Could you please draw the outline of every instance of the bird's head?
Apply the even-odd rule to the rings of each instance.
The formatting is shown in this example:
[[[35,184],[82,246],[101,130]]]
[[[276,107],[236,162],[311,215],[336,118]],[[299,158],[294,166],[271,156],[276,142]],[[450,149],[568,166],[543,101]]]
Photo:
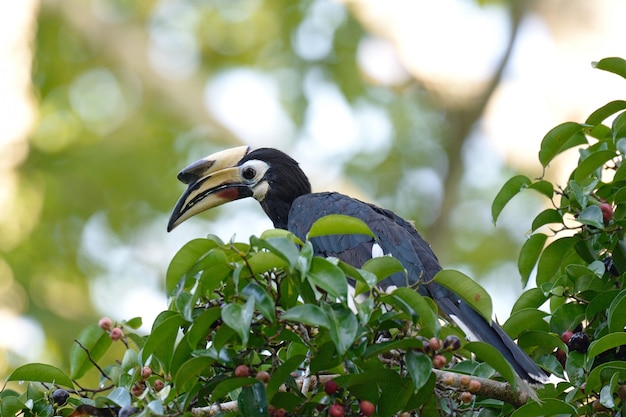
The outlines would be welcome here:
[[[283,152],[269,148],[263,148],[252,151],[247,145],[217,152],[189,165],[178,174],[178,179],[189,186],[179,199],[169,219],[168,232],[186,220],[199,213],[228,202],[247,197],[254,197],[261,205],[276,227],[286,228],[288,213],[292,203],[296,198],[311,191],[308,179],[299,167],[297,162]]]

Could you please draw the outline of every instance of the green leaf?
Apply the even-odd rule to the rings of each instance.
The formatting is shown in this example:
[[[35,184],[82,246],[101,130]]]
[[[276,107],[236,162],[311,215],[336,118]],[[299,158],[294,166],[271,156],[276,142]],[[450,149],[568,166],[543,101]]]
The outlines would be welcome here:
[[[403,339],[375,343],[368,346],[363,356],[364,358],[368,358],[372,356],[378,355],[385,352],[398,349],[406,350],[415,349],[422,349],[424,343],[422,340],[413,338],[407,338]]]
[[[428,381],[432,373],[432,361],[428,356],[421,352],[417,352],[412,350],[406,352],[405,356],[406,366],[409,375],[413,381],[414,388],[414,392],[419,391]]]
[[[269,417],[267,398],[265,388],[262,383],[258,381],[251,385],[243,387],[237,399],[237,401],[239,412],[243,417]]]
[[[170,311],[163,311],[157,318],[154,323],[151,334],[148,337],[141,353],[142,361],[145,363],[152,354],[158,360],[164,368],[164,372],[169,372],[169,368],[174,351],[174,347],[178,336],[179,329],[185,322],[184,318],[178,313]]]
[[[298,368],[306,358],[304,355],[298,355],[288,359],[284,362],[273,372],[272,372],[270,380],[267,385],[267,397],[269,402],[271,402],[273,397],[278,391],[285,382],[292,372]]]
[[[530,236],[521,248],[518,263],[518,269],[522,278],[522,286],[526,285],[533,270],[540,256],[547,239],[547,235],[539,233]]]
[[[112,341],[108,334],[97,325],[90,325],[81,331],[76,340],[84,347],[84,349],[77,343],[73,343],[70,353],[70,374],[73,379],[81,378],[87,371],[94,367],[92,361],[97,361],[101,358],[111,345]],[[85,348],[89,352],[89,356],[85,351]]]
[[[544,416],[567,415],[576,415],[576,408],[572,405],[566,402],[557,399],[549,398],[547,399],[543,399],[539,402],[532,401],[525,404],[514,411],[510,417]]]
[[[405,268],[399,260],[390,256],[383,256],[372,258],[365,262],[361,268],[363,270],[373,273],[379,282],[388,277],[396,273],[402,273],[406,274]]]
[[[518,345],[521,347],[532,347],[536,346],[553,348],[559,348],[567,352],[567,345],[562,341],[560,336],[556,334],[543,331],[536,331],[532,330],[530,331],[526,331],[520,334],[518,338]]]
[[[519,310],[512,314],[502,326],[505,331],[512,339],[516,339],[523,331],[531,329],[535,330],[548,331],[549,329],[549,324],[544,319],[549,313],[533,308],[527,308],[525,309]]]
[[[326,313],[318,306],[310,304],[304,304],[293,307],[285,312],[282,316],[283,320],[295,321],[314,326],[329,328],[330,326]]]
[[[511,313],[512,314],[523,309],[532,308],[538,308],[547,301],[547,297],[540,289],[535,287],[528,290],[521,294],[517,300],[512,308]]]
[[[10,396],[3,396],[0,401],[0,416],[5,417],[12,417],[20,415],[22,410],[27,410],[28,408],[18,397]],[[25,413],[22,415],[30,415]]]
[[[198,382],[198,377],[202,375],[209,374],[210,368],[215,362],[214,358],[206,357],[192,357],[180,365],[174,377],[174,386],[176,389],[177,393],[181,394],[190,391],[193,385]]]
[[[538,228],[547,224],[563,224],[563,218],[559,211],[554,209],[546,209],[536,216],[532,223],[531,230],[534,231],[538,229]]]
[[[611,160],[617,156],[616,151],[605,150],[601,150],[591,154],[587,158],[580,162],[578,166],[574,172],[574,180],[578,182],[582,181],[584,179],[600,168],[602,168],[607,161]]]
[[[181,280],[200,258],[212,248],[216,247],[217,243],[212,240],[199,238],[190,241],[183,246],[175,255],[169,265],[166,275],[166,288],[167,294],[171,294]]]
[[[28,381],[52,383],[71,388],[74,387],[71,379],[60,369],[50,365],[39,363],[31,363],[19,367],[12,372],[6,379],[6,381]]]
[[[246,285],[241,292],[244,296],[253,298],[256,306],[263,316],[273,323],[275,320],[275,304],[273,299],[266,290],[257,283],[253,281]]]
[[[621,380],[626,380],[626,361],[611,361],[599,365],[592,369],[587,378],[585,389],[589,392],[598,392],[604,384],[611,380],[614,375],[619,374]]]
[[[599,339],[593,341],[589,346],[587,353],[587,360],[590,365],[594,358],[601,353],[606,351],[626,344],[626,333],[622,332],[617,333],[611,333],[604,336]]]
[[[318,219],[311,227],[307,235],[307,240],[308,240],[314,237],[339,234],[362,234],[374,237],[375,236],[366,223],[353,217],[337,214],[332,214]]]
[[[617,57],[610,57],[608,58],[604,58],[597,62],[593,62],[592,65],[595,68],[610,72],[618,75],[626,79],[626,62],[624,59]]]
[[[588,143],[582,131],[584,126],[573,122],[567,122],[557,126],[548,132],[542,141],[539,153],[539,160],[544,168],[559,154],[566,150],[575,146]]]
[[[566,331],[575,329],[582,321],[585,316],[585,305],[573,303],[566,303],[553,310],[552,317],[550,321],[551,331],[558,334],[561,334]]]
[[[228,304],[222,308],[222,319],[226,325],[235,331],[240,338],[244,346],[247,345],[250,333],[250,328],[253,316],[255,303],[253,298],[249,298],[244,305],[232,303]]]
[[[293,240],[285,237],[276,237],[265,240],[260,239],[254,236],[250,236],[250,244],[259,248],[266,249],[282,259],[290,266],[294,266],[299,258],[299,252],[297,247]]]
[[[407,402],[414,393],[412,381],[408,378],[403,378],[398,375],[397,378],[392,379],[382,386],[381,393],[378,404],[378,415],[381,417],[390,417],[399,411],[402,410]]]
[[[626,325],[626,316],[623,311],[626,311],[626,290],[621,291],[610,304],[608,311],[608,324],[609,332],[614,333],[619,332],[623,332]]]
[[[564,237],[556,240],[549,244],[543,251],[537,265],[537,286],[540,286],[544,283],[551,281],[560,268],[563,262],[572,250],[578,239],[572,236],[573,237]]]
[[[554,188],[551,182],[544,180],[539,180],[529,185],[528,188],[536,191],[542,194],[550,199],[553,197],[554,193]]]
[[[343,301],[347,300],[347,281],[345,276],[339,267],[328,260],[320,257],[314,257],[311,263],[311,267],[307,275],[312,284],[317,286],[328,293],[331,296]]]
[[[121,387],[117,387],[107,395],[107,398],[114,402],[116,404],[121,407],[130,406],[131,404],[131,396],[129,391],[125,388]]]
[[[513,387],[517,387],[516,374],[511,365],[496,348],[483,342],[470,342],[465,344],[463,348],[475,354],[478,358],[491,366]]]
[[[404,302],[402,304],[408,306],[408,311],[404,311],[410,316],[417,316],[412,318],[414,322],[418,321],[430,337],[438,335],[440,328],[439,321],[434,311],[431,309],[429,304],[418,292],[411,288],[405,287],[399,287],[392,292],[391,297],[396,297]]]
[[[523,175],[518,175],[509,179],[502,187],[494,199],[491,209],[493,222],[496,223],[499,216],[504,208],[512,198],[531,184],[531,180],[527,177]]]
[[[603,217],[602,212],[599,206],[594,205],[590,205],[584,209],[576,219],[580,223],[589,225],[600,229],[604,228]]]
[[[142,325],[143,323],[141,317],[134,317],[134,318],[124,321],[123,322],[124,325],[132,329],[138,330]]]
[[[322,307],[328,318],[329,326],[329,335],[336,347],[339,354],[342,355],[350,348],[356,337],[358,329],[358,321],[356,317],[348,307],[343,304],[336,303],[331,306],[327,304],[322,304]]]
[[[464,274],[455,270],[442,270],[437,273],[433,279],[435,282],[447,288],[455,293],[490,323],[493,312],[491,299],[487,292],[480,285]]]
[[[580,386],[584,383],[586,379],[585,374],[585,354],[580,352],[574,351],[570,351],[567,356],[565,369],[567,373],[569,381],[576,386]]]
[[[255,378],[251,377],[232,377],[222,381],[216,385],[211,395],[211,401],[216,402],[223,398],[232,391],[245,386],[253,384],[259,382]]]
[[[622,110],[626,109],[626,101],[622,100],[615,100],[617,101],[612,101],[596,110],[589,116],[585,122],[585,124],[593,126],[597,125],[601,123],[606,119],[616,113]]]

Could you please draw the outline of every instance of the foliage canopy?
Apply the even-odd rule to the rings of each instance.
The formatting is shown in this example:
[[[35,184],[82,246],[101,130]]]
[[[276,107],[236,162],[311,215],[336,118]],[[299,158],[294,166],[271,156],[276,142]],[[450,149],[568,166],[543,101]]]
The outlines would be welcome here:
[[[541,193],[553,206],[536,215],[529,238],[520,253],[518,267],[524,284],[536,270],[537,287],[520,295],[503,327],[545,369],[561,380],[536,390],[540,403],[516,394],[517,382],[509,364],[491,346],[478,342],[464,343],[462,332],[438,319],[436,305],[410,288],[398,288],[388,294],[378,291],[375,283],[404,268],[392,257],[374,258],[359,270],[335,259],[314,258],[312,246],[285,231],[271,230],[246,242],[224,242],[215,236],[189,241],[171,261],[165,283],[171,306],[159,315],[148,335],[137,334],[141,319],[89,326],[79,335],[70,354],[70,373],[38,362],[17,368],[6,380],[28,382],[22,393],[7,387],[0,394],[0,415],[99,415],[240,415],[256,417],[294,415],[337,415],[336,403],[345,415],[364,415],[363,400],[375,404],[375,414],[385,417],[405,413],[424,415],[590,415],[597,412],[623,416],[625,409],[626,354],[625,309],[626,246],[623,229],[626,224],[626,169],[622,163],[626,150],[626,101],[614,101],[598,109],[583,123],[566,122],[549,131],[541,145],[539,160],[544,169],[560,154],[577,146],[580,158],[565,187],[519,174],[506,182],[494,200],[492,210],[494,222],[514,196],[528,188]],[[491,303],[483,289],[458,271],[443,270],[435,279],[464,296],[483,315],[491,317]],[[365,225],[330,216],[314,226],[312,236],[338,233],[369,233]],[[597,63],[595,67],[626,76],[626,61],[612,57]],[[99,375],[98,387],[86,388],[80,382],[91,374]],[[354,304],[346,282],[355,282],[355,292],[363,301]],[[105,360],[107,354],[122,343],[124,347],[116,360]],[[492,382],[498,381],[510,395],[497,394]]]

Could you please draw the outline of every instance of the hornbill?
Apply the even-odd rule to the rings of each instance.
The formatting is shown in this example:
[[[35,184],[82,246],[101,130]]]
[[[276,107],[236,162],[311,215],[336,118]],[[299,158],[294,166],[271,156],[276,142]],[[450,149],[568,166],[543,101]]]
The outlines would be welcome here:
[[[432,298],[443,312],[465,331],[467,336],[493,345],[511,364],[521,379],[531,382],[546,382],[547,376],[537,365],[495,322],[489,323],[456,294],[432,281],[435,274],[442,269],[429,245],[409,222],[390,211],[335,192],[312,193],[309,181],[295,160],[279,150],[268,148],[252,150],[245,145],[212,154],[184,168],[178,175],[179,180],[188,185],[172,212],[168,225],[168,232],[191,217],[206,210],[237,199],[255,197],[276,228],[287,229],[303,241],[313,223],[321,217],[332,214],[341,214],[358,218],[367,224],[376,237],[358,234],[322,236],[310,239],[316,255],[335,257],[358,268],[374,256],[390,255],[400,260],[408,274],[397,273],[378,283],[383,290],[390,286],[418,286],[419,293]]]

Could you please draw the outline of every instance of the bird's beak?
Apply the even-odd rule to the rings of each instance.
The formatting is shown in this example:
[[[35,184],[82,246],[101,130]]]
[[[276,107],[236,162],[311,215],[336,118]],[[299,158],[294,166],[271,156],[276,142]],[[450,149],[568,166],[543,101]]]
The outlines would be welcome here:
[[[194,215],[209,209],[234,200],[252,196],[252,191],[244,184],[237,165],[250,151],[250,147],[242,146],[217,152],[191,164],[182,170],[178,175],[178,180],[189,185],[182,195],[173,210],[168,223],[167,230],[171,231],[177,226]]]

